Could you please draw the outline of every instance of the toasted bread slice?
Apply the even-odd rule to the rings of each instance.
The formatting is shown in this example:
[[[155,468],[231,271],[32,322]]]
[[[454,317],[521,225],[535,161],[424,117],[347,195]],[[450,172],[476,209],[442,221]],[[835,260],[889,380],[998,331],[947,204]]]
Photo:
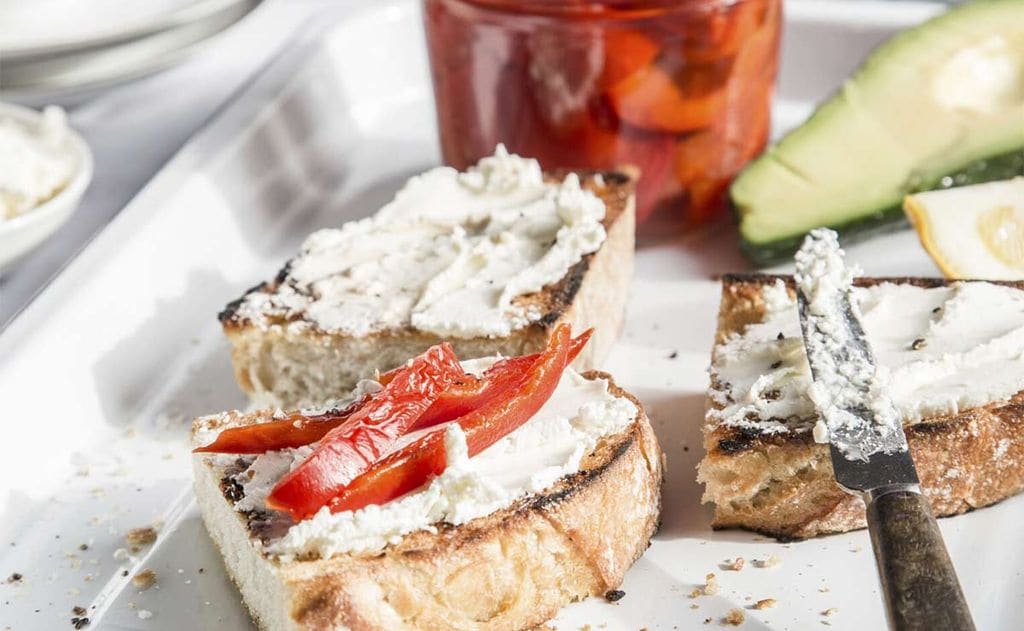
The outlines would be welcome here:
[[[439,524],[436,533],[419,530],[376,553],[338,555],[327,559],[289,560],[267,554],[260,538],[265,516],[235,510],[238,490],[228,472],[207,455],[194,457],[195,489],[206,526],[258,627],[264,631],[349,629],[360,630],[447,629],[524,629],[540,625],[568,603],[617,588],[628,568],[646,549],[659,521],[663,457],[644,411],[636,399],[616,386],[605,373],[589,372],[583,377],[609,380],[608,393],[634,402],[637,414],[622,431],[604,437],[581,462],[578,472],[562,477],[541,492],[522,497],[507,507],[457,526]],[[193,436],[258,421],[266,415],[233,413],[196,421]]]
[[[575,332],[594,327],[595,335],[573,365],[578,371],[599,367],[621,330],[633,268],[636,174],[618,172],[592,173],[579,173],[582,186],[604,200],[606,211],[603,223],[607,236],[600,248],[571,267],[559,282],[545,286],[540,292],[517,297],[513,303],[539,313],[541,317],[503,337],[448,338],[409,327],[357,336],[325,331],[315,326],[296,328],[287,325],[305,317],[302,313],[283,318],[269,315],[257,323],[240,309],[247,296],[255,292],[274,295],[288,274],[287,264],[275,280],[258,286],[228,305],[218,316],[233,346],[232,357],[236,378],[241,388],[260,404],[289,408],[328,400],[352,388],[358,379],[379,370],[386,371],[442,340],[450,341],[459,357],[470,358],[499,354],[511,356],[536,352],[545,347],[552,331],[561,323],[570,323]],[[567,173],[549,174],[550,181],[562,181]]]
[[[844,491],[835,483],[828,446],[814,441],[811,431],[774,433],[716,423],[710,412],[704,427],[705,456],[699,467],[699,480],[705,484],[704,502],[715,503],[714,528],[739,527],[786,539],[803,538],[866,527],[863,502]],[[1024,489],[1024,393],[1019,393],[1006,400],[945,415],[926,417],[904,428],[923,488],[937,516],[953,515],[995,503]],[[715,352],[730,338],[744,331],[748,325],[761,322],[766,312],[764,289],[782,277],[793,296],[793,285],[790,277],[758,275],[732,275],[724,277]],[[855,281],[856,286],[868,287],[885,283],[931,287],[947,286],[950,281],[915,278],[866,278]],[[722,404],[711,395],[708,410],[722,409]],[[996,283],[1024,290],[1024,283]]]

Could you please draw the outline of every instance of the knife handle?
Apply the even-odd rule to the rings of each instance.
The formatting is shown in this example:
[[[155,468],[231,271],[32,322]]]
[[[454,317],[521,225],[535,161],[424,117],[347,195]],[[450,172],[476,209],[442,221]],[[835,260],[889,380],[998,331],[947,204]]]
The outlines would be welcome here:
[[[896,631],[929,631],[934,630],[971,631],[975,629],[968,606],[960,587],[954,567],[949,557],[936,521],[926,498],[917,490],[895,489],[870,498],[867,508],[867,520],[886,603],[890,627]]]

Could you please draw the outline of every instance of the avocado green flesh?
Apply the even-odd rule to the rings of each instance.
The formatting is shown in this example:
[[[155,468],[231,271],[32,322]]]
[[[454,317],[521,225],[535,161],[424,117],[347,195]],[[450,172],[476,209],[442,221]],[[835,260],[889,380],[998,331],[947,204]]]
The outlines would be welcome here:
[[[1024,147],[1012,152],[973,162],[962,169],[942,177],[933,185],[907,191],[908,194],[928,190],[945,189],[1000,180],[1005,180],[1024,175]],[[908,222],[903,212],[902,199],[899,203],[869,214],[862,215],[845,223],[823,224],[843,234],[843,242],[847,244],[866,239],[872,236],[906,226]],[[790,258],[803,241],[804,233],[768,242],[751,242],[741,235],[741,250],[748,259],[757,265],[768,265]]]
[[[908,193],[994,180],[1024,174],[1024,0],[983,0],[963,5],[891,39],[873,52],[855,75],[804,124],[788,134],[745,169],[730,188],[731,202],[739,218],[743,251],[756,263],[774,262],[793,253],[808,230],[821,226],[835,227],[845,236],[863,236],[905,223],[900,205]]]

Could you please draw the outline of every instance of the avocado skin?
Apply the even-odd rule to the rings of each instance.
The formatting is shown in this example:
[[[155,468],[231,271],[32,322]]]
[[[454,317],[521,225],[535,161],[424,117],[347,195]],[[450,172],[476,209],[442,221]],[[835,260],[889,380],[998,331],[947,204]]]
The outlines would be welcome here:
[[[945,189],[1000,180],[1010,179],[1016,176],[1024,176],[1024,147],[1009,152],[972,162],[961,169],[938,179],[928,185],[908,188],[906,195],[923,191]],[[876,235],[908,227],[908,223],[904,214],[901,203],[857,218],[852,221],[828,225],[841,234],[844,244],[855,243]],[[805,235],[798,234],[786,238],[765,242],[752,242],[740,235],[740,248],[745,257],[757,266],[766,266],[788,260],[799,248]],[[734,204],[732,209],[738,221],[740,216]]]

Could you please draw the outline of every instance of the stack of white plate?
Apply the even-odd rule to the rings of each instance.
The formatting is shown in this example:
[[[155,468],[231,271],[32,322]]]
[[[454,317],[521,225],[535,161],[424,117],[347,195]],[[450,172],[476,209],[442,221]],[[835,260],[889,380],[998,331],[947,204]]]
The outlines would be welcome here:
[[[77,100],[90,91],[149,73],[178,61],[242,18],[259,4],[259,0],[54,0],[0,0],[0,61],[0,99],[22,102],[65,102]]]

